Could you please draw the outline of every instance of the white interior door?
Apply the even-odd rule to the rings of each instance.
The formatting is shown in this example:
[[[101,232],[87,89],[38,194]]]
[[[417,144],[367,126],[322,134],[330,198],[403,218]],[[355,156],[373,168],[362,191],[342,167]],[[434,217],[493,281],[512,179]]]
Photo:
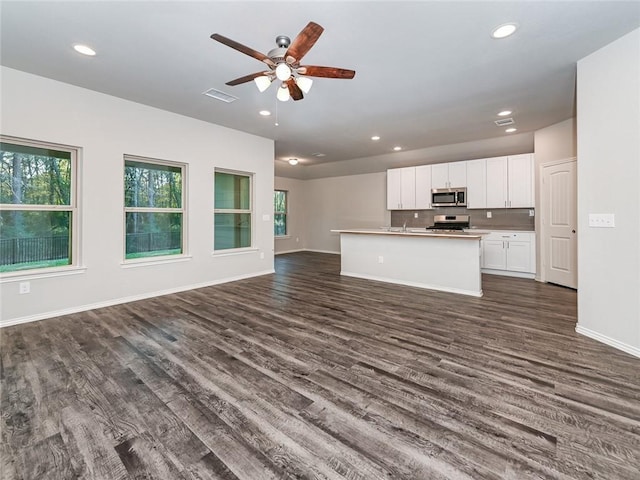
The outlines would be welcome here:
[[[577,289],[577,206],[576,183],[576,161],[570,161],[565,163],[558,164],[542,167],[542,200],[541,198],[543,235],[542,241],[544,246],[543,257],[544,280],[550,282]]]

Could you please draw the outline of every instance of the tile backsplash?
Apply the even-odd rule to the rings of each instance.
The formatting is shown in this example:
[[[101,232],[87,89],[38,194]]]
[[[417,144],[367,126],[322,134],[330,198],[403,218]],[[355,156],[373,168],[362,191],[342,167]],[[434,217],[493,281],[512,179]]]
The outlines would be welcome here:
[[[420,228],[433,225],[433,217],[436,215],[461,215],[466,214],[470,215],[470,226],[485,229],[508,230],[534,231],[535,217],[529,215],[530,209],[520,209],[516,208],[504,209],[469,209],[458,207],[443,207],[430,210],[400,210],[391,212],[391,226],[396,227],[402,227],[406,220],[407,227]],[[491,212],[493,218],[487,218],[487,212]],[[416,213],[418,218],[414,218]]]

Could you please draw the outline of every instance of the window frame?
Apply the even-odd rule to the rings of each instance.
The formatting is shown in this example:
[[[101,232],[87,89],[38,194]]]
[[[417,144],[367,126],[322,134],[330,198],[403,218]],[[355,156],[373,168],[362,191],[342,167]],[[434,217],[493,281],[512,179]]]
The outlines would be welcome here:
[[[70,252],[69,263],[65,265],[24,269],[4,272],[0,272],[0,283],[7,281],[16,281],[21,279],[37,277],[46,277],[71,274],[75,271],[82,271],[86,269],[82,266],[82,258],[80,234],[81,230],[80,225],[81,218],[80,211],[80,169],[81,147],[4,135],[0,135],[0,142],[21,146],[56,150],[65,152],[70,154],[70,180],[69,205],[31,204],[0,204],[0,210],[11,211],[70,212],[69,240]]]
[[[255,223],[254,200],[254,186],[255,174],[252,172],[247,172],[215,167],[213,181],[213,220],[213,255],[225,255],[255,250]],[[248,246],[242,247],[219,249],[215,249],[215,215],[218,213],[241,214],[249,214],[250,218],[250,242]],[[241,176],[249,178],[249,209],[221,209],[215,207],[215,176],[217,173]]]
[[[276,211],[274,206],[274,212],[273,216],[274,220],[274,227],[275,223],[276,215],[284,215],[284,224],[285,230],[284,234],[280,235],[276,235],[274,231],[274,238],[278,239],[279,238],[287,238],[290,236],[289,231],[288,217],[289,203],[289,191],[281,189],[274,189],[274,195],[278,192],[284,193],[284,201],[285,211]]]
[[[188,250],[188,245],[187,212],[188,164],[185,163],[128,154],[123,155],[122,186],[123,216],[123,243],[122,247],[123,257],[122,266],[134,266],[137,264],[152,264],[165,263],[175,261],[181,261],[190,257]],[[127,161],[146,164],[180,168],[181,172],[181,208],[157,207],[127,207],[125,203],[125,170],[127,165]],[[126,243],[127,229],[127,213],[181,213],[181,252],[176,254],[156,255],[152,255],[135,258],[127,258],[127,247]]]

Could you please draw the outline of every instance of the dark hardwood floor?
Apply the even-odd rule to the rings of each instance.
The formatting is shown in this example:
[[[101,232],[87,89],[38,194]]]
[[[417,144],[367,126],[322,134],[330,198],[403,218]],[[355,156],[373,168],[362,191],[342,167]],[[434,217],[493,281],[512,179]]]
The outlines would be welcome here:
[[[1,329],[2,479],[270,479],[274,478],[407,479],[640,479],[640,360],[575,333],[576,293],[570,289],[507,277],[484,276],[484,298],[467,297],[339,276],[338,255],[298,253],[276,257],[277,274]]]

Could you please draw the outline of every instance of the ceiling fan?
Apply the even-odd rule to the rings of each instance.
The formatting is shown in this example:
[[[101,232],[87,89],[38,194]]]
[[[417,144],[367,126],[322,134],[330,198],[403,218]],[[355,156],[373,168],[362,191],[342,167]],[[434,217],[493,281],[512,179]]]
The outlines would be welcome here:
[[[355,76],[355,71],[341,68],[309,65],[300,65],[300,61],[316,42],[324,30],[322,26],[310,21],[292,42],[289,37],[281,35],[276,38],[277,48],[271,50],[266,55],[216,33],[211,35],[212,39],[263,62],[268,66],[269,70],[254,73],[226,82],[226,85],[233,86],[245,83],[254,80],[258,88],[263,93],[276,78],[282,82],[276,97],[283,102],[291,98],[297,101],[303,99],[303,92],[308,93],[312,83],[311,77],[351,79]]]

